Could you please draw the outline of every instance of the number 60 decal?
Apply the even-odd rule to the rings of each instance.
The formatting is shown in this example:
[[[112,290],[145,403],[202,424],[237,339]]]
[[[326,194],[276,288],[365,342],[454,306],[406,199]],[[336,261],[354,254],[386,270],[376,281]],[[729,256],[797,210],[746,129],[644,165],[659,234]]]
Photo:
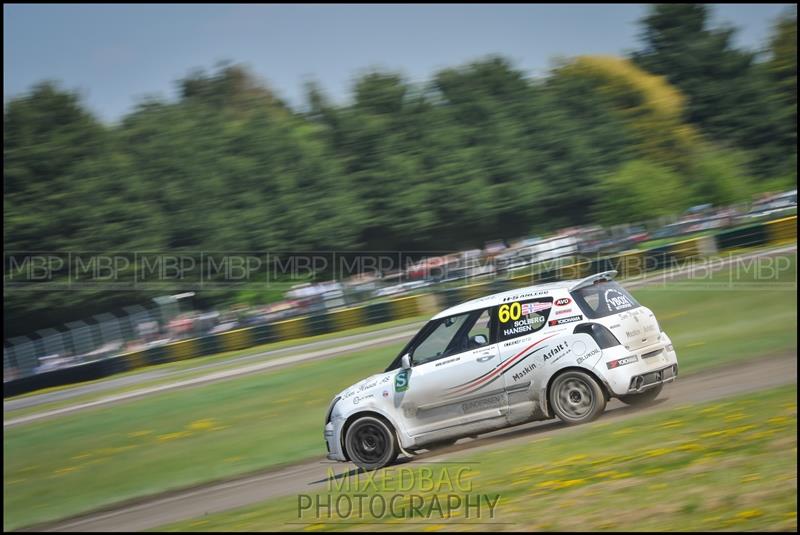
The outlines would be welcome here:
[[[501,323],[505,323],[511,320],[517,321],[521,316],[521,306],[519,302],[513,302],[515,303],[500,305],[498,312],[498,318]]]

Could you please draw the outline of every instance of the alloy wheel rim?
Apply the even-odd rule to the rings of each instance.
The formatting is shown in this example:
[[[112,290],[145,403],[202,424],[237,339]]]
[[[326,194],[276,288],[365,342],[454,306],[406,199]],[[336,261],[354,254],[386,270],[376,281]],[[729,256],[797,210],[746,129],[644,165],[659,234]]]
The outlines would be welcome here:
[[[580,419],[590,413],[594,405],[594,395],[589,385],[582,379],[570,377],[559,384],[555,401],[561,413],[565,415],[570,419]]]
[[[384,432],[375,424],[369,423],[361,425],[356,431],[353,442],[355,453],[360,460],[368,462],[374,462],[380,460],[385,453],[387,445],[387,438]]]

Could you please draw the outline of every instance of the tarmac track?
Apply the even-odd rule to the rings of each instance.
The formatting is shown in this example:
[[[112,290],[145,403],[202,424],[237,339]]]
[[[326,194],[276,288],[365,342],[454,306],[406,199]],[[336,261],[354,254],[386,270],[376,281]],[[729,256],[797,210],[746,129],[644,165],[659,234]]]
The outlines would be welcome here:
[[[329,469],[333,468],[338,475],[356,469],[351,463],[332,463],[322,457],[282,468],[275,468],[222,482],[218,482],[132,501],[50,524],[43,524],[30,528],[40,531],[140,531],[187,519],[240,507],[283,496],[325,490]],[[612,399],[600,421],[607,422],[619,421],[643,414],[765,389],[796,383],[797,367],[797,352],[768,356],[753,357],[734,366],[705,371],[685,378],[678,377],[676,382],[666,386],[659,399],[652,406],[634,409]],[[449,448],[421,454],[410,461],[416,465],[434,461],[441,462],[463,452],[478,453],[483,450],[507,446],[544,437],[574,432],[583,426],[568,427],[555,420],[521,425],[473,438],[465,438]]]

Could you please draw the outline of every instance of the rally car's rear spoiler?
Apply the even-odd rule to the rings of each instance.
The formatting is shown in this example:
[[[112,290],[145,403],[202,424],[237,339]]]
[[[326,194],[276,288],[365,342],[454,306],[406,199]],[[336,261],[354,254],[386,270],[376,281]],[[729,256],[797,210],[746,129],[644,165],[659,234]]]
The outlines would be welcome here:
[[[592,275],[578,281],[572,286],[568,289],[572,291],[589,286],[590,286],[596,282],[603,281],[608,281],[613,279],[618,273],[615,269],[607,271]]]

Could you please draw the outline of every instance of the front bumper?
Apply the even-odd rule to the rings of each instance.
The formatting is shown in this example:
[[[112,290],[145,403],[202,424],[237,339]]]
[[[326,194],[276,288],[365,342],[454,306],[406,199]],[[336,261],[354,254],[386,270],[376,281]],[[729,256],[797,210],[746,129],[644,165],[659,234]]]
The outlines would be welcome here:
[[[339,461],[348,461],[342,450],[340,437],[341,429],[344,420],[339,420],[337,421],[332,421],[327,423],[324,429],[324,438],[328,452],[327,455],[327,459]]]

